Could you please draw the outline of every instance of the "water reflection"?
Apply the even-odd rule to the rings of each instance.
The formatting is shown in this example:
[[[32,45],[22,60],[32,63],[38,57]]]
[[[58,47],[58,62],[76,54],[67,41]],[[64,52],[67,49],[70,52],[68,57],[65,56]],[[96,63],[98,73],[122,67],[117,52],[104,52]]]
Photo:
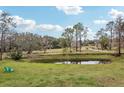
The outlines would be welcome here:
[[[110,64],[112,62],[104,61],[65,61],[61,62],[55,62],[55,64]]]

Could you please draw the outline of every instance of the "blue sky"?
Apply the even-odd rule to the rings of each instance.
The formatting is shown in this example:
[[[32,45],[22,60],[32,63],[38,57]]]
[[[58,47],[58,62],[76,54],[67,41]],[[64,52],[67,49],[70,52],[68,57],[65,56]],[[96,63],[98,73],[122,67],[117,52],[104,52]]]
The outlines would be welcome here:
[[[63,32],[64,28],[71,26],[79,22],[81,22],[90,29],[90,33],[89,31],[90,37],[88,38],[92,38],[95,33],[102,27],[104,27],[106,23],[110,20],[114,20],[118,15],[120,15],[124,16],[124,7],[118,6],[120,7],[98,6],[93,6],[73,7],[64,7],[44,6],[23,6],[8,6],[10,7],[5,6],[1,6],[0,9],[0,10],[9,12],[12,16],[16,17],[19,26],[20,26],[18,30],[20,33],[20,31],[25,32],[27,31],[28,32],[36,33],[42,35],[48,35],[56,37],[60,37],[62,32]]]

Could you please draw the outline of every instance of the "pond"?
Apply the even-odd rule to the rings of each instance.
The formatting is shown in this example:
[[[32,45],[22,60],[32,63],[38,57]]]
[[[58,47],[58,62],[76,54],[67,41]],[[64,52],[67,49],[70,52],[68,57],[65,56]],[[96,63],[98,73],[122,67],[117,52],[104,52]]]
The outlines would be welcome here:
[[[59,62],[55,62],[55,64],[110,64],[112,62],[108,61],[63,61]]]

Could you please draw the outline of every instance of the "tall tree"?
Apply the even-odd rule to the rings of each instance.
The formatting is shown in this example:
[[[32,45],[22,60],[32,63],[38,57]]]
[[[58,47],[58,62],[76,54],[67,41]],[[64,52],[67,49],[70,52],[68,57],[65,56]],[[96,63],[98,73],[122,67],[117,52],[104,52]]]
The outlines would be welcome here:
[[[107,49],[108,43],[108,38],[107,34],[106,34],[104,29],[102,27],[96,34],[96,36],[98,39],[100,46],[101,44],[101,49]]]
[[[64,33],[61,35],[64,36],[66,38],[68,47],[70,47],[70,52],[72,52],[71,47],[72,49],[72,43],[73,37],[74,29],[70,28],[66,28]]]
[[[121,44],[122,46],[121,41],[122,35],[124,28],[124,21],[122,17],[120,16],[116,18],[115,25],[116,37],[118,44],[118,56],[122,55],[121,54]]]
[[[5,48],[5,39],[7,35],[7,33],[8,35],[11,30],[12,32],[12,28],[15,27],[16,27],[16,23],[12,20],[14,20],[14,18],[10,16],[7,12],[3,11],[2,12],[0,15],[0,26],[1,40],[1,44],[0,49],[1,47],[0,52],[0,60],[2,60],[2,56]]]
[[[81,53],[82,41],[82,35],[83,35],[85,39],[86,35],[86,32],[85,34],[86,29],[84,32],[84,27],[82,23],[78,23],[79,28],[78,26],[79,32],[79,42],[80,44],[79,49]]]
[[[88,31],[88,27],[85,27],[83,31],[83,35],[82,33],[84,40],[84,46],[86,43],[87,36],[89,29]]]
[[[76,42],[76,53],[78,50],[78,40],[79,38],[80,51],[81,53],[81,46],[82,40],[81,42],[82,35],[82,31],[83,33],[84,28],[83,24],[79,22],[80,23],[78,23],[72,27],[75,29]]]
[[[110,41],[110,51],[112,49],[113,37],[113,31],[115,26],[114,21],[111,21],[107,23],[106,26],[106,30],[109,31],[110,31],[110,38],[111,36]]]
[[[101,45],[102,51],[104,49],[108,49],[109,43],[109,39],[106,33],[102,35],[99,39],[99,41]]]

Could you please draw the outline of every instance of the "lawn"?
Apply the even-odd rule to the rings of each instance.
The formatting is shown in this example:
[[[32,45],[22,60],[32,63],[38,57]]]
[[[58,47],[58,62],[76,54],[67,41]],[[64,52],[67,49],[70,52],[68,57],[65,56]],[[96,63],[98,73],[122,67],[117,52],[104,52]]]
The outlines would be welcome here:
[[[5,87],[9,87],[13,86],[18,87],[30,87],[30,86],[34,87],[38,86],[36,87],[72,87],[70,86],[77,87],[93,87],[97,86],[101,87],[106,86],[124,86],[124,56],[119,57],[115,57],[110,55],[92,55],[94,54],[88,55],[78,55],[74,54],[76,55],[56,55],[52,56],[50,55],[46,56],[41,56],[40,63],[34,62],[38,60],[36,59],[32,61],[32,59],[23,59],[17,62],[9,59],[6,59],[1,62],[0,63],[0,86]],[[102,64],[86,65],[72,64],[66,65],[68,64],[62,64],[42,63],[43,59],[47,60],[47,58],[51,60],[59,59],[60,58],[64,59],[68,58],[72,59],[74,58],[79,59],[88,59],[90,58],[95,59],[102,58],[106,59],[107,58],[111,59],[112,63],[110,64]],[[14,72],[10,73],[6,73],[2,71],[2,68],[5,66],[9,66],[13,68],[14,68]]]

